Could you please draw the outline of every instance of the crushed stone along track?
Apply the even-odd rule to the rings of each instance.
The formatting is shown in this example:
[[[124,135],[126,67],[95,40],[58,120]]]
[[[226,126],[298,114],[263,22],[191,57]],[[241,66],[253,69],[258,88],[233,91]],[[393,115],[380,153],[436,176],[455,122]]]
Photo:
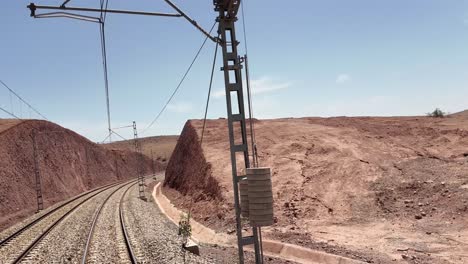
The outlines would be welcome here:
[[[33,225],[54,213],[58,210],[64,207],[69,205],[79,199],[91,193],[105,188],[111,186],[115,185],[117,183],[112,183],[114,184],[109,184],[104,186],[93,189],[78,195],[62,202],[53,205],[37,213],[33,216],[22,221],[4,230],[0,234],[0,247],[7,243],[12,239],[20,234],[24,231],[33,226]]]
[[[82,264],[89,263],[131,263],[133,258],[132,257],[125,242],[125,236],[121,228],[117,228],[121,225],[120,216],[120,209],[123,198],[129,187],[134,184],[124,185],[119,188],[114,190],[106,199],[95,213],[90,231],[88,233],[88,238],[81,262]]]
[[[58,233],[57,237],[65,237],[74,229],[67,225],[61,223],[79,215],[82,208],[89,207],[89,204],[95,204],[97,199],[105,193],[119,185],[120,184],[112,184],[97,189],[84,194],[80,195],[36,218],[23,227],[18,229],[14,232],[10,231],[1,242],[0,247],[0,263],[18,263],[22,261],[32,262],[36,263],[40,261],[36,253],[41,252],[45,257],[44,262],[50,263],[51,259],[55,252],[60,252],[55,246],[49,247],[43,251],[39,251],[40,248],[44,249],[45,245],[50,241],[57,245],[60,243],[63,245],[68,245],[70,241],[62,239],[58,240],[51,240],[49,235],[55,233],[58,228],[62,227],[62,232]],[[59,260],[67,261],[61,255]]]
[[[180,238],[177,235],[177,227],[172,223],[162,214],[158,210],[151,201],[151,195],[147,191],[146,196],[150,200],[144,201],[138,198],[138,190],[136,186],[131,186],[129,193],[124,200],[123,207],[124,218],[126,223],[133,223],[128,227],[128,231],[131,245],[135,252],[138,261],[144,263],[184,263],[184,258],[186,263],[218,263],[210,257],[200,257],[182,250]]]
[[[0,247],[0,264],[13,263],[180,263],[231,263],[237,252],[225,248],[217,247],[213,248],[203,247],[201,257],[182,250],[180,238],[177,234],[177,227],[164,216],[154,204],[148,189],[144,191],[149,201],[140,200],[136,179],[128,182],[116,184],[90,192],[66,203],[35,219],[30,225],[26,224],[24,229]],[[276,264],[284,262],[272,262]]]

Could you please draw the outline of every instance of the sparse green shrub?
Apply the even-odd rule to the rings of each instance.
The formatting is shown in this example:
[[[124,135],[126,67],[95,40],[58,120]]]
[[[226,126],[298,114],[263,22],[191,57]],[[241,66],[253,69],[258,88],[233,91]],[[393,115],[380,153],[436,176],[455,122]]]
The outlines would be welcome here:
[[[438,108],[437,108],[432,112],[428,113],[427,116],[431,117],[442,118],[446,116],[446,113],[441,110]]]
[[[179,223],[179,228],[178,232],[179,236],[182,236],[182,241],[184,247],[191,236],[192,231],[190,223],[190,214],[181,213]]]

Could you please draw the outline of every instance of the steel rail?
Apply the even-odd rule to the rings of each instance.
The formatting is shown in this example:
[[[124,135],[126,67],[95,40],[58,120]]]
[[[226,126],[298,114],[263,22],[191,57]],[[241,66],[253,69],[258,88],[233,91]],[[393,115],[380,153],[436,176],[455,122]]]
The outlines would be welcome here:
[[[120,201],[119,206],[119,215],[121,226],[122,233],[123,233],[126,246],[127,250],[129,254],[130,260],[132,264],[137,264],[138,262],[131,246],[129,236],[125,226],[125,222],[122,209],[123,207],[123,201],[125,196],[128,191],[134,184],[133,184],[127,188],[123,194]]]
[[[39,222],[48,216],[52,214],[58,210],[66,206],[80,198],[88,194],[99,190],[108,187],[112,187],[112,186],[120,184],[121,182],[117,183],[114,183],[99,187],[88,191],[81,194],[77,196],[57,207],[48,212],[34,220],[29,223],[13,233],[1,241],[0,242],[0,247],[4,246],[7,243],[11,240],[19,235]]]
[[[95,193],[85,199],[73,207],[64,214],[51,225],[47,228],[37,237],[34,240],[26,249],[22,251],[18,257],[12,262],[14,263],[19,263],[30,253],[33,248],[37,246],[40,241],[45,238],[46,235],[50,233],[53,229],[69,215],[85,203],[92,198],[105,191],[121,183],[118,183],[111,186],[103,188],[99,190]]]
[[[122,185],[111,193],[103,202],[94,215],[90,230],[88,236],[83,255],[81,263],[84,264],[86,263],[92,239],[96,225],[98,219],[102,211],[102,210],[110,198],[119,190],[126,186],[127,185]],[[129,183],[133,185],[136,183]]]

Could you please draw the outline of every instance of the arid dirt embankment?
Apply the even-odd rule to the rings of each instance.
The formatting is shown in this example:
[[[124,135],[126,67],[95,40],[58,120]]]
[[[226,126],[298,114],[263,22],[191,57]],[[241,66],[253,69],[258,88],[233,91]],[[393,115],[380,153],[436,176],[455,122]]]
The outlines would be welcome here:
[[[379,117],[293,118],[255,121],[256,134],[261,166],[272,167],[276,224],[264,230],[267,237],[375,263],[468,263],[468,145],[468,112],[444,118],[414,117]],[[199,143],[202,123],[199,119],[187,122],[167,168],[164,193],[179,207],[188,209],[192,206],[192,214],[197,220],[222,232],[231,232],[234,227],[232,200],[232,185],[227,126],[226,120],[208,120],[202,149]]]
[[[20,121],[16,120],[0,119],[0,230],[27,216],[33,214],[37,208],[35,182],[34,157],[33,152],[32,135],[33,129],[36,135],[37,157],[42,185],[42,191],[44,199],[44,208],[58,202],[90,189],[117,181],[136,177],[137,164],[141,164],[143,174],[151,173],[151,160],[142,154],[139,158],[136,152],[107,149],[90,141],[74,132],[49,122],[36,120]],[[159,171],[162,166],[157,161],[156,166]]]

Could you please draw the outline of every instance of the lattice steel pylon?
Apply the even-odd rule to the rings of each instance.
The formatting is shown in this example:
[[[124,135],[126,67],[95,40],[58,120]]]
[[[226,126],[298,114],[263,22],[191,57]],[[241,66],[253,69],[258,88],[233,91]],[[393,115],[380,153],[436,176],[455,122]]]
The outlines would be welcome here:
[[[252,235],[244,237],[242,233],[241,213],[238,184],[240,180],[245,178],[245,175],[240,175],[237,166],[237,159],[240,158],[244,160],[245,169],[250,167],[249,154],[247,138],[245,112],[241,68],[242,70],[241,60],[238,54],[237,47],[239,43],[236,38],[235,25],[240,4],[240,0],[214,0],[215,10],[220,14],[217,18],[219,25],[218,32],[222,48],[223,58],[223,65],[222,70],[224,74],[228,121],[230,148],[235,210],[236,217],[238,245],[239,263],[244,264],[244,259],[243,248],[245,245],[254,244],[255,254],[255,264],[263,263],[260,245],[259,234],[259,229],[252,226]],[[237,153],[242,154],[241,157],[237,157]]]
[[[35,179],[35,185],[37,200],[37,212],[43,210],[43,200],[41,182],[40,172],[37,149],[36,138],[36,133],[34,129],[32,132],[32,136],[33,156],[34,161]]]
[[[136,123],[137,122],[133,121],[134,141],[135,152],[137,152],[137,170],[138,182],[139,194],[139,198],[143,200],[146,200],[145,191],[145,181],[141,168],[142,164],[142,160],[141,147],[138,140],[138,135],[137,130]]]
[[[154,159],[153,150],[151,150],[151,154],[152,168],[152,176],[154,177],[156,176],[155,169],[155,163]]]

